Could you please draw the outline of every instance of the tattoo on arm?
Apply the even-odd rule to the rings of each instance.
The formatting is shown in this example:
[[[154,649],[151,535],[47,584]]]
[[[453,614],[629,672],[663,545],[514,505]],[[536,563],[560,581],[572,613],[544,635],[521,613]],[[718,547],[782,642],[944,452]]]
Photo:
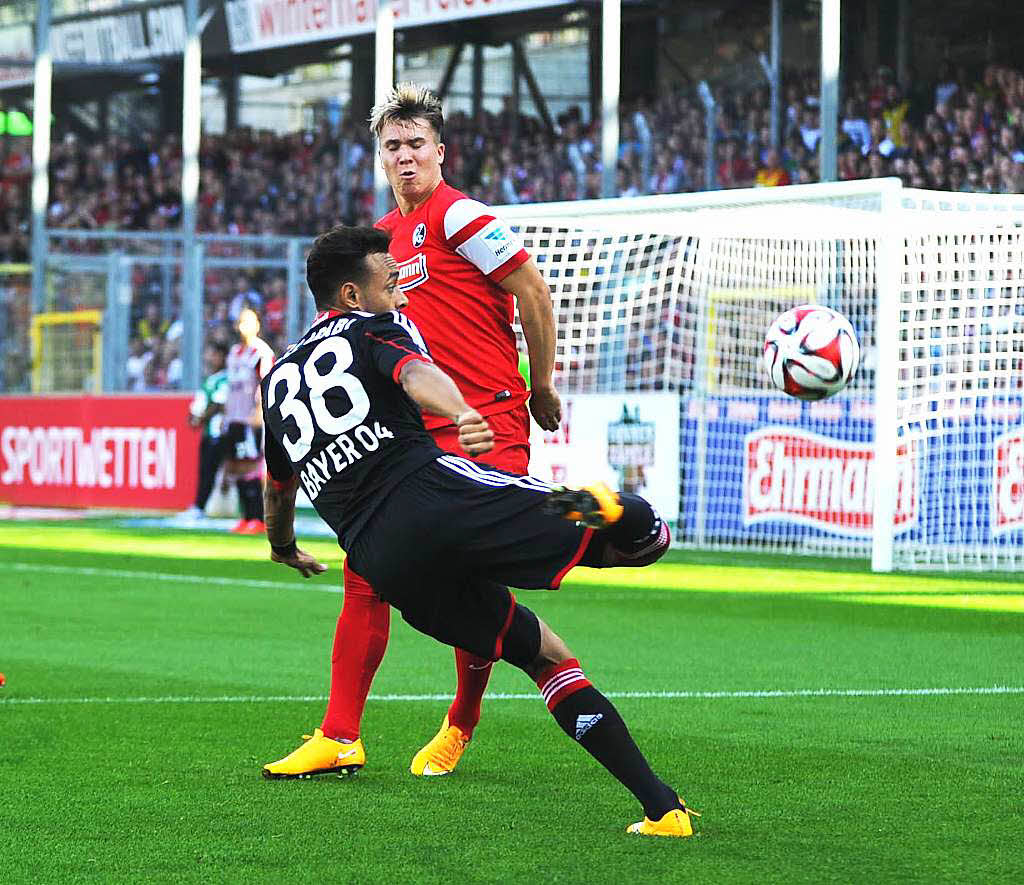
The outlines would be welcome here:
[[[269,477],[264,492],[265,520],[269,542],[273,547],[285,547],[294,542],[295,535],[294,528],[295,504],[297,483],[293,481],[280,487]]]

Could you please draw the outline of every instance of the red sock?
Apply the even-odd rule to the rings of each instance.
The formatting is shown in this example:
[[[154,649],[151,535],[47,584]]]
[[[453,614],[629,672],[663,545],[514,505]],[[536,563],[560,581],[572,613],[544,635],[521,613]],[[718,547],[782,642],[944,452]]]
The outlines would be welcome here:
[[[480,719],[482,698],[489,680],[493,662],[456,647],[455,652],[457,676],[457,687],[456,696],[448,712],[449,724],[458,726],[469,738]]]
[[[344,567],[344,604],[337,623],[332,656],[331,683],[326,713],[321,727],[327,737],[338,740],[356,740],[359,736],[361,718],[374,676],[386,650],[389,635],[390,607],[380,600],[366,581],[350,569],[346,560]]]

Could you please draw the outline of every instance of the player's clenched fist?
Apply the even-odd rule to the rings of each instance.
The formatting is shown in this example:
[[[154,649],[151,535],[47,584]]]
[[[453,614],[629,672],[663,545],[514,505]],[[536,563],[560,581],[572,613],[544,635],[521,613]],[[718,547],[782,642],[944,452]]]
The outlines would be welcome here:
[[[459,442],[464,451],[471,455],[478,455],[490,451],[493,447],[493,439],[494,435],[487,422],[476,410],[471,409],[462,413],[457,417],[456,424],[459,431]]]

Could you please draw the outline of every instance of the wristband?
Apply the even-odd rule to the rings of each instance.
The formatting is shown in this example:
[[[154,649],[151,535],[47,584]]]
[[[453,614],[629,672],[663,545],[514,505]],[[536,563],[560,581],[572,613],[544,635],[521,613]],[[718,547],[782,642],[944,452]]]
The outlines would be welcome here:
[[[294,538],[290,542],[284,545],[277,545],[271,544],[271,549],[275,555],[285,558],[293,558],[297,553],[297,548],[296,539]]]

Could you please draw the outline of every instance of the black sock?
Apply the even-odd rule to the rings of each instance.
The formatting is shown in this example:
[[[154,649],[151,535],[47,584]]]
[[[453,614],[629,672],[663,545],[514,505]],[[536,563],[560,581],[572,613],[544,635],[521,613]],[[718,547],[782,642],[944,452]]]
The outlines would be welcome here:
[[[262,487],[260,481],[256,479],[238,479],[237,485],[242,518],[246,520],[263,519],[263,502]]]
[[[656,821],[680,805],[677,793],[656,776],[632,738],[620,715],[608,699],[589,683],[575,659],[571,659],[544,673],[537,683],[552,714],[562,729],[598,761],[634,795],[642,805],[646,816]]]

